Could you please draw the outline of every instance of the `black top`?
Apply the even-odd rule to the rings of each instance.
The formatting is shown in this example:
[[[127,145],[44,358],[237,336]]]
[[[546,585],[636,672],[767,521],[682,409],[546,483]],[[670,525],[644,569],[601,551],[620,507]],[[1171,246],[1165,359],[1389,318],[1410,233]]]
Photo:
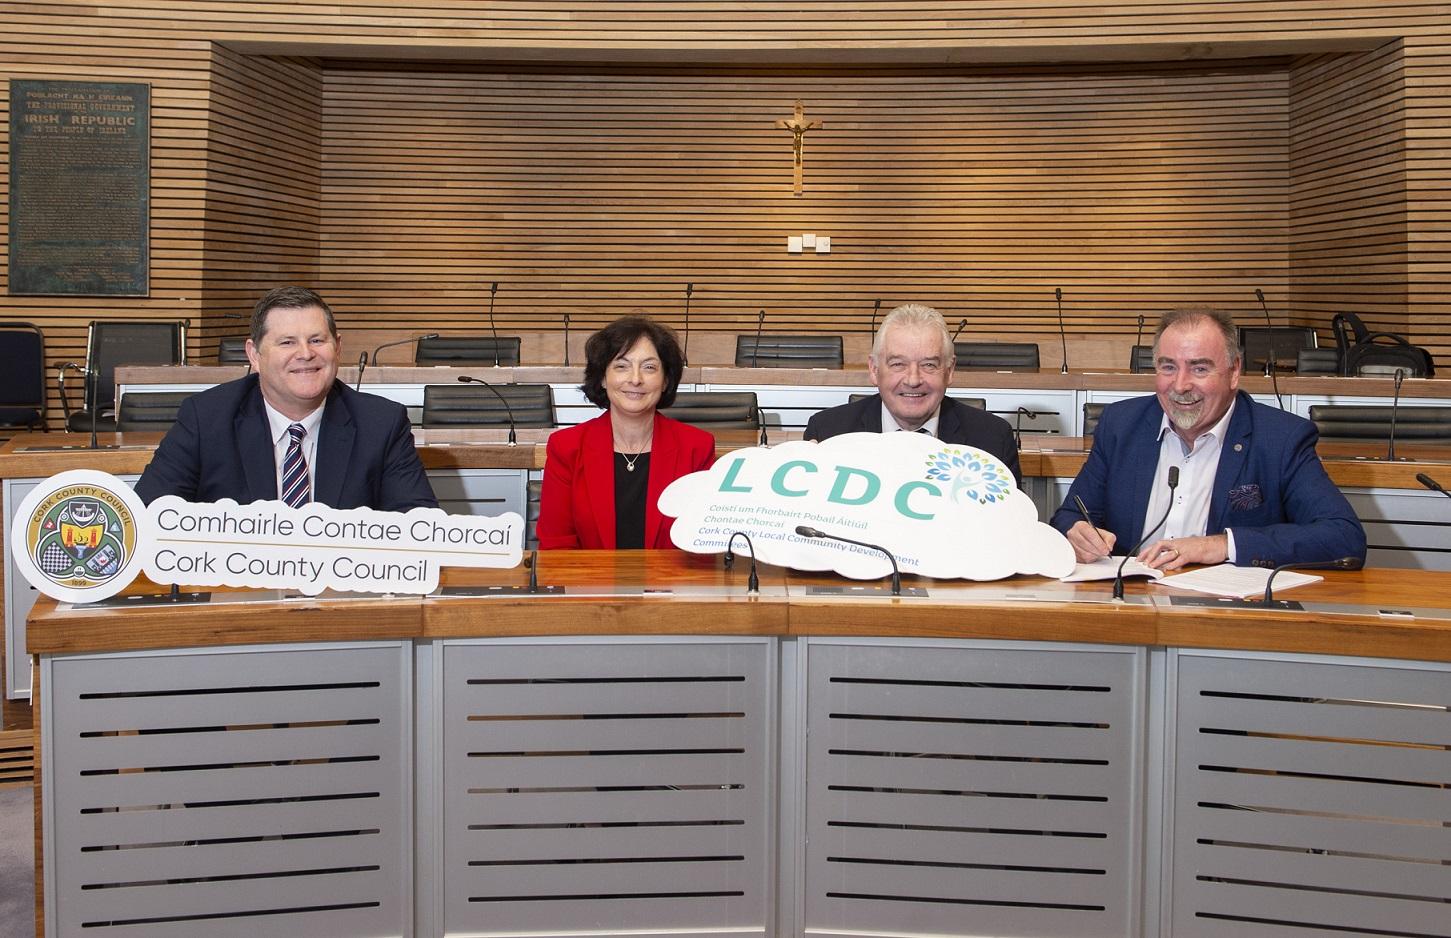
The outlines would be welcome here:
[[[646,452],[632,458],[633,472],[624,454],[617,451],[614,455],[615,500],[615,529],[617,549],[643,549],[645,538],[645,511],[650,464],[650,453]]]

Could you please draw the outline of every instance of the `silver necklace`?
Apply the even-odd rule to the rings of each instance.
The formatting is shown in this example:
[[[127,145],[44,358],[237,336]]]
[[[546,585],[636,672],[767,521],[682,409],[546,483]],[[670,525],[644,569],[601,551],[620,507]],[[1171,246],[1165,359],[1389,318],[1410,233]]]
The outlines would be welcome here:
[[[647,439],[641,446],[639,451],[632,455],[621,450],[620,454],[626,464],[627,471],[634,472],[637,461],[650,444],[651,439]]]

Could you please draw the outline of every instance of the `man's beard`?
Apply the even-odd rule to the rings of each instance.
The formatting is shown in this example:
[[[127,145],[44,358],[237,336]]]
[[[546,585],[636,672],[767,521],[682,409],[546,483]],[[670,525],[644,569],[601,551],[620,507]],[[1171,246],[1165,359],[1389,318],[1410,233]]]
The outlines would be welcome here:
[[[1183,430],[1190,430],[1198,423],[1203,411],[1203,398],[1196,400],[1192,395],[1183,399],[1172,393],[1168,393],[1168,397],[1171,402],[1182,405],[1194,403],[1198,405],[1189,410],[1174,409],[1169,412],[1169,418],[1174,425]]]

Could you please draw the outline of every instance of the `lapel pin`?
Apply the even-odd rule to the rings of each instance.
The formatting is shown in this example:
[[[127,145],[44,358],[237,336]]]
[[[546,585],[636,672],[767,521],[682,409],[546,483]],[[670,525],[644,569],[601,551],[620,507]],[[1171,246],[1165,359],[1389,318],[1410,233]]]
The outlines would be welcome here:
[[[1243,449],[1243,444],[1239,443],[1235,443],[1233,448],[1235,452],[1241,452]]]

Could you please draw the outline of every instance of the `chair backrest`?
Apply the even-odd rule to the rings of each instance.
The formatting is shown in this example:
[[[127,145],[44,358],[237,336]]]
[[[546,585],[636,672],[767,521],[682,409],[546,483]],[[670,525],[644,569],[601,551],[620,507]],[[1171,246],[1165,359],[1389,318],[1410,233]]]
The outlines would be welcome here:
[[[1156,371],[1154,361],[1152,345],[1134,345],[1131,349],[1129,371],[1135,374],[1152,373]]]
[[[1392,408],[1387,405],[1312,405],[1309,414],[1322,438],[1344,440],[1389,439]],[[1451,406],[1402,406],[1397,409],[1395,425],[1397,440],[1451,440]]]
[[[957,368],[970,370],[1037,371],[1040,366],[1039,348],[1036,343],[1010,343],[959,341],[954,343]]]
[[[756,392],[716,392],[678,392],[672,406],[661,412],[667,416],[685,423],[704,428],[719,429],[760,429],[760,417]]]
[[[193,391],[154,392],[129,391],[121,399],[117,411],[117,430],[123,432],[149,430],[166,430],[170,428],[183,401],[197,392]]]
[[[508,427],[511,412],[515,428],[551,428],[556,426],[551,387],[546,384],[494,384],[487,386],[472,384],[450,384],[446,385],[425,385],[422,424],[424,428],[468,427]],[[507,406],[500,400],[500,396],[507,400]]]
[[[1310,327],[1299,327],[1243,326],[1238,329],[1243,362],[1242,369],[1244,373],[1251,374],[1264,371],[1266,360],[1272,357],[1277,362],[1295,360],[1300,350],[1317,348],[1318,344],[1316,330]]]
[[[222,365],[233,364],[250,364],[246,352],[247,336],[240,337],[224,337],[219,340],[218,347],[218,364]]]
[[[103,410],[110,410],[115,404],[115,369],[121,365],[176,365],[185,363],[185,323],[178,321],[92,321],[89,326],[87,349],[87,368],[97,372],[96,380],[87,382],[88,394],[87,406],[98,406]]]
[[[959,402],[981,410],[986,410],[986,399],[975,397],[966,398],[958,397],[953,398]],[[856,402],[872,395],[864,393],[854,393],[849,395],[848,402]]]
[[[1340,374],[1340,351],[1336,348],[1299,349],[1296,361],[1296,373],[1300,375],[1325,375],[1336,376]]]
[[[1087,437],[1093,436],[1105,405],[1101,402],[1084,402],[1083,407],[1082,436]]]
[[[40,329],[29,322],[0,322],[0,362],[5,363],[0,369],[0,426],[19,427],[43,426],[44,421],[46,390],[45,386],[44,337]]]
[[[440,336],[432,338],[421,338],[416,344],[415,363],[421,366],[448,365],[473,366],[501,364],[511,366],[520,364],[520,336],[500,336],[496,339],[491,336]]]
[[[843,341],[840,335],[804,335],[764,334],[758,337],[753,334],[737,336],[735,362],[736,367],[810,368],[842,369],[843,365]]]

